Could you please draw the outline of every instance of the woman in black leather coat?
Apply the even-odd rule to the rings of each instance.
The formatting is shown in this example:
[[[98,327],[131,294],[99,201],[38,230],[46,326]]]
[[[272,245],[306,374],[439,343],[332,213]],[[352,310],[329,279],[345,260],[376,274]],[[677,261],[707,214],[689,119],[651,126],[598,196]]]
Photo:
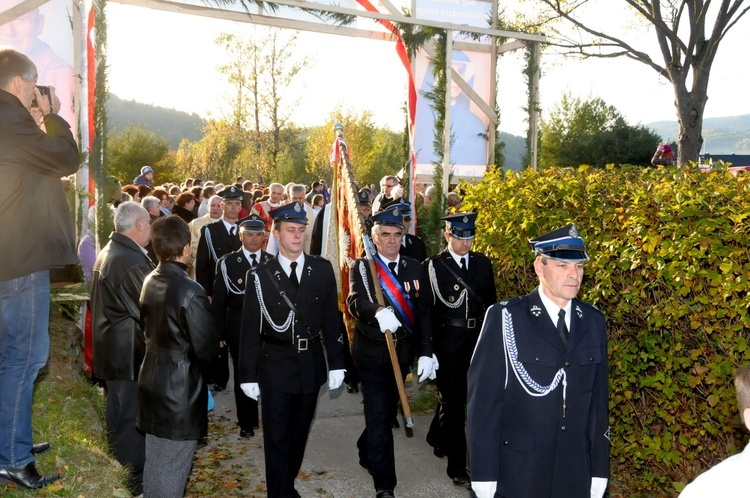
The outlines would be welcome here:
[[[177,216],[168,216],[155,221],[152,226],[152,243],[160,261],[159,265],[145,280],[140,300],[142,328],[145,336],[146,350],[138,381],[138,404],[137,427],[146,434],[146,461],[144,471],[144,496],[164,498],[183,496],[197,441],[207,435],[207,416],[208,388],[205,379],[205,369],[218,354],[218,338],[207,295],[201,286],[188,277],[186,264],[189,260],[191,235],[188,225]]]

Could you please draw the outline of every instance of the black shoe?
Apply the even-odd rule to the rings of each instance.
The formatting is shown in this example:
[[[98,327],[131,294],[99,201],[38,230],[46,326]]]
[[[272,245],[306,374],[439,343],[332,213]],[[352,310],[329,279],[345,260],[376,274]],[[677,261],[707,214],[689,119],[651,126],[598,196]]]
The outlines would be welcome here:
[[[391,423],[391,427],[395,429],[396,429],[400,428],[400,424],[397,418],[394,418]]]
[[[216,384],[214,384],[214,390],[217,392],[221,392],[225,390],[226,389],[226,385]]]
[[[359,388],[357,383],[347,383],[346,387],[346,391],[349,393],[357,393],[359,392]]]
[[[454,476],[450,476],[454,485],[463,487],[467,489],[471,489],[471,479],[468,472],[463,472],[458,474]]]
[[[393,490],[378,490],[376,494],[376,498],[395,498]]]
[[[0,485],[4,485],[11,484],[22,490],[35,489],[43,488],[59,479],[59,475],[57,474],[47,476],[43,476],[38,473],[35,463],[32,461],[24,467],[0,469]]]
[[[49,443],[45,442],[42,443],[34,444],[31,449],[30,451],[32,455],[38,455],[50,450],[51,446]]]
[[[295,489],[293,487],[293,494],[294,492],[293,498],[301,498],[301,496],[299,492]]]
[[[436,447],[433,449],[433,453],[436,457],[440,458],[444,458],[446,455],[446,454],[440,447]]]
[[[242,438],[246,438],[253,437],[254,435],[254,431],[252,428],[246,429],[242,429],[241,427],[240,433],[240,437]]]

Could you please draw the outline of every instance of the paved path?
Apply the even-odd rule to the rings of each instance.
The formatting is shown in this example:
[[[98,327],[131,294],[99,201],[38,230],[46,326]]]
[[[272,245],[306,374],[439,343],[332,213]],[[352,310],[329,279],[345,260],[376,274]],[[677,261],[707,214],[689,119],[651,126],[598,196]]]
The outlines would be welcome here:
[[[317,410],[300,476],[296,481],[295,487],[303,497],[363,498],[376,496],[370,476],[358,463],[356,441],[364,427],[362,395],[347,393],[343,388],[331,393],[325,386],[321,391]],[[208,446],[198,452],[197,468],[191,476],[191,485],[200,486],[199,481],[227,480],[227,472],[213,474],[210,467],[237,469],[235,473],[242,473],[240,488],[229,494],[256,497],[265,497],[265,483],[263,453],[262,429],[258,430],[253,438],[239,439],[234,416],[234,399],[231,379],[228,389],[215,395],[216,407],[211,418],[212,433]],[[468,498],[471,492],[454,485],[444,472],[448,460],[436,458],[424,440],[432,415],[414,415],[414,436],[408,439],[403,428],[394,430],[397,475],[399,481],[394,494],[400,498]],[[406,386],[411,400],[419,396],[419,385],[413,381]],[[200,496],[196,492],[188,496]]]

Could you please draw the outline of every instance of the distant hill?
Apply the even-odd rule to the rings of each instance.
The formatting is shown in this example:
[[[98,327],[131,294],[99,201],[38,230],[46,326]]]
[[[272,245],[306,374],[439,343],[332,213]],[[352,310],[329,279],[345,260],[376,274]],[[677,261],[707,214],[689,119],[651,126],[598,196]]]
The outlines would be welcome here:
[[[526,153],[526,147],[525,138],[517,136],[504,132],[500,132],[499,139],[505,143],[505,147],[503,153],[505,159],[504,168],[519,171],[522,169],[522,158]]]
[[[750,154],[750,115],[741,115],[728,117],[708,118],[704,119],[703,128],[704,147],[702,152],[713,154]],[[676,121],[661,121],[645,124],[645,126],[652,129],[661,136],[664,141],[675,142],[678,134],[678,126]]]
[[[176,150],[184,137],[193,142],[201,140],[204,121],[199,115],[120,99],[115,95],[111,95],[108,104],[110,128],[112,132],[122,131],[128,125],[145,127],[167,139],[171,149]],[[728,117],[708,118],[704,120],[704,152],[712,154],[750,154],[750,114]],[[521,170],[521,158],[525,152],[525,138],[502,132],[498,137],[505,142],[504,156],[506,169]],[[664,141],[675,142],[679,128],[676,121],[658,121],[643,125],[658,133]]]
[[[136,126],[148,129],[169,141],[170,149],[176,150],[183,139],[187,139],[193,142],[200,140],[203,136],[202,129],[204,125],[204,121],[199,115],[132,101],[123,100],[110,93],[108,104],[108,112],[110,132],[115,133],[122,131],[128,126]]]

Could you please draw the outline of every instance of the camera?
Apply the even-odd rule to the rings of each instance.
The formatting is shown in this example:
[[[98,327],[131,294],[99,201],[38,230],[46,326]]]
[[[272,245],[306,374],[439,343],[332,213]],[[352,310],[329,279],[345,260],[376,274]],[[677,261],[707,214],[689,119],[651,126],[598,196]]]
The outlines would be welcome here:
[[[39,91],[40,94],[47,97],[50,107],[51,110],[52,108],[52,104],[50,88],[51,87],[47,86],[37,85],[36,87]],[[38,107],[38,103],[35,97],[32,101],[31,106],[34,107]]]

